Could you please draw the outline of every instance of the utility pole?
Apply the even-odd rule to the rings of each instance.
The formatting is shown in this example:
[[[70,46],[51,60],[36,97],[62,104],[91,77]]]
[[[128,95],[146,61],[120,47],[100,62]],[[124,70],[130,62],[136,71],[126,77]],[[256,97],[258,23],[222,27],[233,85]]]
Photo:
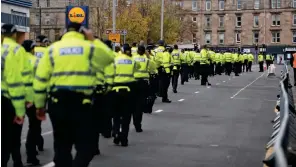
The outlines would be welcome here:
[[[161,35],[160,39],[163,40],[163,31],[164,17],[164,0],[162,0],[161,13]]]
[[[113,0],[113,3],[112,16],[113,25],[112,32],[114,35],[116,32],[116,1],[118,0]],[[115,41],[113,44],[113,50],[115,50]]]
[[[42,15],[41,6],[39,6],[39,35],[41,35],[42,29]]]

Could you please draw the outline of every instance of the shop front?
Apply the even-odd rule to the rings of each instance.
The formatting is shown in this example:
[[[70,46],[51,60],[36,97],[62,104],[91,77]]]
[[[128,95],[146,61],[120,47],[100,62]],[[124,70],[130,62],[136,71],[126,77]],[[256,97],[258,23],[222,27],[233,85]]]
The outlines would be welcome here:
[[[287,59],[290,59],[295,52],[296,54],[296,46],[289,46],[285,47],[284,51]]]
[[[283,46],[279,45],[280,46],[267,46],[266,50],[266,54],[270,54],[270,55],[274,56],[275,63],[280,64],[282,64],[284,59],[285,60],[288,58],[285,55],[285,47],[287,46]]]

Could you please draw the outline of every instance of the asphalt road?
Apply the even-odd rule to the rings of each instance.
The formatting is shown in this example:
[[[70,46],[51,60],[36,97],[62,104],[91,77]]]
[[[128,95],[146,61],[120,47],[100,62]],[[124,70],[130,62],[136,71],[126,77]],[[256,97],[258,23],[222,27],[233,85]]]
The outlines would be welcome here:
[[[191,80],[183,85],[179,85],[178,94],[173,94],[170,89],[169,97],[173,102],[170,104],[162,104],[158,98],[154,107],[154,113],[151,115],[144,115],[143,124],[143,133],[136,133],[131,123],[129,141],[129,147],[126,148],[114,146],[111,139],[101,139],[100,144],[101,155],[95,157],[89,167],[105,166],[103,167],[213,167],[253,167],[262,166],[262,162],[265,152],[265,145],[268,141],[272,130],[270,121],[275,117],[273,111],[275,104],[276,96],[279,89],[279,81],[277,77],[267,78],[265,73],[258,73],[258,67],[254,66],[252,73],[245,73],[238,77],[230,77],[223,75],[210,78],[211,87],[200,86],[200,81]],[[50,121],[48,119],[43,125],[43,134],[45,141],[45,151],[38,156],[41,161],[43,167],[53,167],[52,159],[53,157],[53,141]],[[21,149],[24,163],[26,162],[26,155],[24,145],[27,129],[27,124],[25,124],[23,129],[22,140],[23,144]],[[282,67],[278,65],[276,72],[278,77]]]

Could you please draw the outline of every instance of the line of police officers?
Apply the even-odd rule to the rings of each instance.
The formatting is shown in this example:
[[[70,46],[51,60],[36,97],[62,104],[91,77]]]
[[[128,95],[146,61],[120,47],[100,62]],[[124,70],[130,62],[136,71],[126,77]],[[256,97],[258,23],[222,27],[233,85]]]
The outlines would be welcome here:
[[[123,45],[123,50],[117,47],[112,51],[112,43],[108,40],[103,42],[93,36],[92,32],[77,23],[73,23],[67,26],[67,31],[60,40],[48,46],[48,39],[44,36],[38,36],[35,42],[31,40],[24,41],[22,46],[16,42],[17,29],[14,25],[4,24],[1,29],[2,34],[1,57],[1,77],[2,137],[2,166],[6,167],[11,154],[15,167],[22,167],[20,148],[21,143],[20,139],[25,113],[29,120],[29,128],[26,142],[27,158],[27,163],[33,165],[41,164],[37,158],[38,153],[36,149],[43,151],[43,139],[41,135],[41,122],[46,119],[46,111],[49,116],[52,124],[54,141],[54,162],[56,167],[86,167],[95,155],[100,154],[98,142],[100,133],[107,138],[113,137],[113,142],[117,145],[128,146],[128,139],[129,127],[132,117],[136,132],[142,132],[142,121],[143,113],[152,113],[152,107],[157,96],[162,97],[162,102],[167,103],[171,102],[168,98],[168,89],[171,81],[174,94],[177,92],[179,74],[181,74],[181,84],[188,82],[189,78],[201,79],[201,85],[209,85],[208,76],[216,74],[220,75],[225,71],[229,76],[233,69],[236,76],[247,67],[247,71],[251,71],[251,67],[254,57],[250,54],[239,55],[235,53],[217,53],[209,51],[205,45],[200,52],[196,48],[192,50],[186,49],[180,52],[177,45],[172,48],[166,48],[164,41],[159,41],[159,45],[156,49],[149,45],[146,50],[144,46],[134,43],[131,48],[127,43]],[[77,152],[73,160],[71,151],[74,144]]]

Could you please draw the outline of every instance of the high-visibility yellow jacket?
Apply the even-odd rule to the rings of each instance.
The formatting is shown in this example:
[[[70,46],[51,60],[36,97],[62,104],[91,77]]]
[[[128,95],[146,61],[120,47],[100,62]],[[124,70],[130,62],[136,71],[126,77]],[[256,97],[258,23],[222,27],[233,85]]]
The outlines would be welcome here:
[[[71,31],[63,35],[61,40],[52,44],[45,52],[38,65],[34,81],[33,86],[35,92],[34,96],[34,100],[36,108],[40,108],[44,107],[46,98],[46,91],[49,86],[50,91],[64,90],[68,90],[77,92],[81,92],[87,95],[92,94],[95,86],[96,86],[95,79],[96,81],[96,72],[103,69],[114,61],[114,55],[113,51],[100,41],[96,40],[92,42],[84,39],[84,35],[80,33]]]
[[[137,54],[138,55],[133,56],[134,61],[138,62],[140,64],[140,68],[134,72],[134,77],[137,79],[149,79],[149,73],[153,73],[156,69],[156,67],[153,61],[151,64],[151,60],[149,60],[145,54],[141,55]]]
[[[181,57],[180,52],[176,49],[174,49],[172,53],[173,63],[175,65],[180,65],[181,61]]]
[[[45,50],[46,52],[47,47],[35,47],[34,49],[35,55],[38,59],[39,58],[43,57]]]
[[[259,62],[263,62],[264,60],[264,58],[262,54],[259,54],[258,56],[258,60]]]
[[[216,53],[215,56],[215,62],[217,63],[221,63],[222,61],[221,54],[220,53]]]
[[[25,106],[25,99],[26,93],[23,76],[22,75],[24,64],[23,66],[25,59],[24,54],[25,52],[23,48],[12,39],[10,38],[4,38],[1,48],[1,57],[2,61],[1,62],[1,95],[11,100],[13,106],[15,110],[16,115],[20,117],[24,116],[26,111]]]
[[[131,50],[132,56],[139,54],[137,53],[138,49],[137,47],[132,47]]]
[[[155,54],[154,61],[161,66],[163,66],[163,57],[165,48],[162,46],[160,46],[153,51]]]
[[[225,62],[229,62],[228,63],[233,61],[233,58],[231,53],[227,52],[225,54],[224,52],[225,58]]]
[[[254,56],[252,54],[248,54],[248,61],[250,62],[254,61]]]
[[[208,53],[206,49],[202,49],[200,54],[201,54],[200,64],[202,65],[205,64],[209,64],[210,62],[209,61],[209,57]]]
[[[195,53],[194,58],[194,64],[196,62],[200,62],[201,58],[201,54],[199,53]]]

